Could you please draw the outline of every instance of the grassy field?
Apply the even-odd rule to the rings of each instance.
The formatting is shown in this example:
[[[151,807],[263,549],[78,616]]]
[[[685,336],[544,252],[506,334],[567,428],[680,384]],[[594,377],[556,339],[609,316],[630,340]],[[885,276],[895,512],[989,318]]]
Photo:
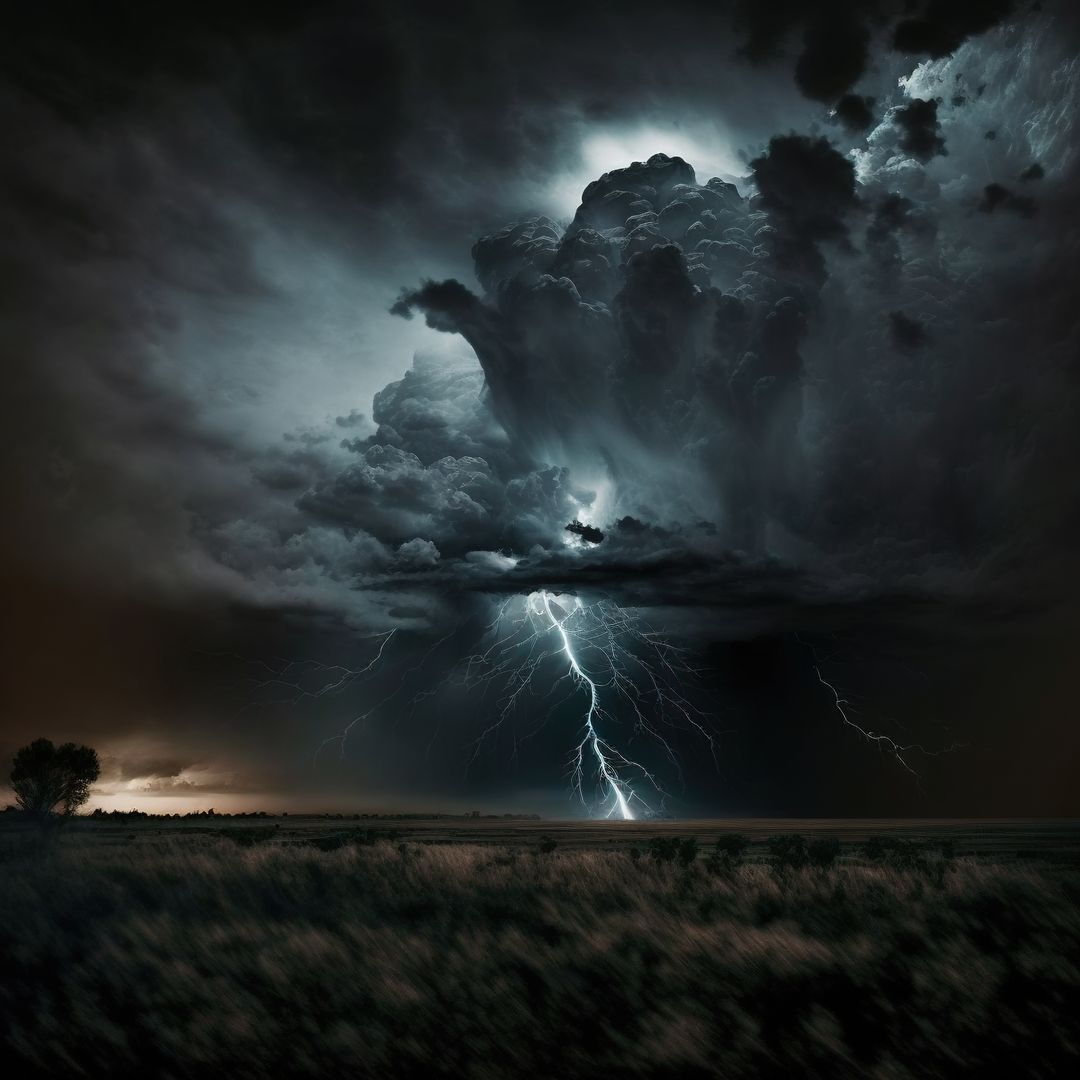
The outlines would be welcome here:
[[[470,843],[531,848],[545,835],[555,838],[562,849],[627,849],[663,836],[694,836],[704,848],[734,830],[759,845],[776,834],[799,833],[809,837],[834,836],[848,852],[872,836],[890,836],[928,842],[951,841],[958,855],[991,856],[1001,860],[1030,859],[1071,863],[1080,869],[1080,821],[1053,819],[814,819],[753,818],[658,821],[525,820],[509,816],[468,817],[464,816],[368,815],[357,814],[250,817],[207,816],[76,819],[69,827],[83,842],[104,843],[144,842],[173,836],[216,835],[231,829],[275,829],[277,842],[283,843],[358,830],[380,831],[401,840],[423,843]],[[0,818],[0,840],[19,831],[14,823],[6,828]]]
[[[290,822],[259,823],[128,827],[83,823],[44,846],[19,829],[0,833],[0,1002],[5,1060],[18,1078],[138,1075],[142,1077],[583,1077],[1071,1075],[1080,1063],[1080,875],[1067,859],[1041,859],[998,844],[985,854],[948,859],[930,848],[916,859],[870,861],[850,839],[832,867],[791,869],[772,865],[763,843],[751,845],[747,863],[729,867],[710,855],[709,835],[700,828],[698,857],[660,861],[649,841],[693,831],[666,825],[583,844],[582,833],[539,822],[511,843],[440,843],[404,822]],[[393,826],[399,837],[379,840],[379,831]]]

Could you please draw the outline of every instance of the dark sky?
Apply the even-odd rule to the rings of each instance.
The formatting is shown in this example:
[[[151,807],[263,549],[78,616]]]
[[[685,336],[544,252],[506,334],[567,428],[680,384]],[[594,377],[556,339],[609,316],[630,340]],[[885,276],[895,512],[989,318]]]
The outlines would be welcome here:
[[[0,180],[4,604],[3,757],[34,735],[90,742],[103,753],[100,806],[479,809],[584,814],[568,776],[590,695],[572,683],[558,637],[529,596],[557,593],[602,697],[601,738],[654,775],[676,814],[1080,815],[1076,705],[1078,483],[1078,25],[1069,3],[419,3],[154,5],[33,3],[11,14],[0,47],[0,102],[7,134]],[[575,516],[605,532],[595,547],[563,530]],[[626,779],[654,809],[662,802],[640,771],[623,766]],[[582,793],[594,811],[608,791],[588,767]],[[604,685],[615,656],[631,681]]]

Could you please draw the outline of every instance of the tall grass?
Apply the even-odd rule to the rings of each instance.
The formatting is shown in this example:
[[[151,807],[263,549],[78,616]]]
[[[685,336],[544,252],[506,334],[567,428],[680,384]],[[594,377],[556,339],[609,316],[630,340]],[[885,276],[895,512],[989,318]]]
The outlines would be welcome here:
[[[188,840],[108,849],[71,847],[10,857],[0,869],[0,999],[5,1056],[15,1076],[452,1077],[927,1076],[969,1074],[1055,1076],[1076,1066],[1080,928],[1075,876],[959,861],[936,881],[922,872],[856,865],[777,872],[755,864],[720,873],[612,852],[543,854],[486,847],[377,844],[331,851]]]

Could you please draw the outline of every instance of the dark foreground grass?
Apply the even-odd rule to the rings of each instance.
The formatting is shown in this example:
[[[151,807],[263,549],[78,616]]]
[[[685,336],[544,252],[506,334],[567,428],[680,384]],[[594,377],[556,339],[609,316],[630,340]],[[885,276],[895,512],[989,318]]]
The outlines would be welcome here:
[[[206,839],[116,848],[65,848],[9,854],[0,865],[0,1000],[4,1061],[10,1076],[271,1077],[579,1077],[1077,1075],[1080,922],[1077,879],[1067,872],[955,862],[942,873],[852,864],[777,873],[760,864],[711,873],[701,858],[687,867],[617,852],[537,853],[466,846],[375,845],[327,851]]]

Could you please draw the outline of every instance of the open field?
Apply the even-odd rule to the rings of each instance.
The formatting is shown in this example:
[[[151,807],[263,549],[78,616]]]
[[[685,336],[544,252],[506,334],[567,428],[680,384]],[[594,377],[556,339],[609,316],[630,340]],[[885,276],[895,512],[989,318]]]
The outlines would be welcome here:
[[[276,829],[275,842],[283,843],[360,829],[393,834],[393,838],[412,842],[490,844],[528,848],[536,845],[542,836],[550,836],[565,850],[624,848],[646,845],[654,836],[694,836],[704,849],[725,833],[738,832],[752,841],[752,852],[771,836],[795,832],[807,837],[834,836],[848,853],[871,836],[890,836],[929,842],[952,841],[956,854],[1005,859],[1035,859],[1080,865],[1080,821],[1065,819],[761,819],[751,818],[637,822],[603,821],[532,820],[515,817],[472,817],[444,815],[429,818],[403,815],[292,815],[254,818],[215,816],[78,819],[72,822],[68,832],[83,842],[141,842],[173,836],[216,835],[223,829]],[[21,830],[0,820],[0,843]]]
[[[83,822],[45,844],[7,823],[0,833],[0,1008],[4,1058],[21,1077],[414,1077],[889,1077],[1072,1075],[1080,1063],[1080,872],[1068,862],[1076,831],[1048,824],[938,824],[982,854],[944,859],[934,850],[910,866],[870,860],[847,834],[836,865],[788,870],[770,863],[764,843],[752,845],[748,863],[721,867],[709,854],[709,839],[729,823],[592,824],[318,820],[272,821],[143,823]],[[694,832],[700,841],[698,857],[662,862],[649,840]],[[764,842],[766,832],[815,832],[810,822],[742,823],[739,830]],[[885,825],[820,823],[820,829],[887,832]],[[309,842],[344,836],[327,851]],[[1046,858],[1016,855],[1043,844]]]

